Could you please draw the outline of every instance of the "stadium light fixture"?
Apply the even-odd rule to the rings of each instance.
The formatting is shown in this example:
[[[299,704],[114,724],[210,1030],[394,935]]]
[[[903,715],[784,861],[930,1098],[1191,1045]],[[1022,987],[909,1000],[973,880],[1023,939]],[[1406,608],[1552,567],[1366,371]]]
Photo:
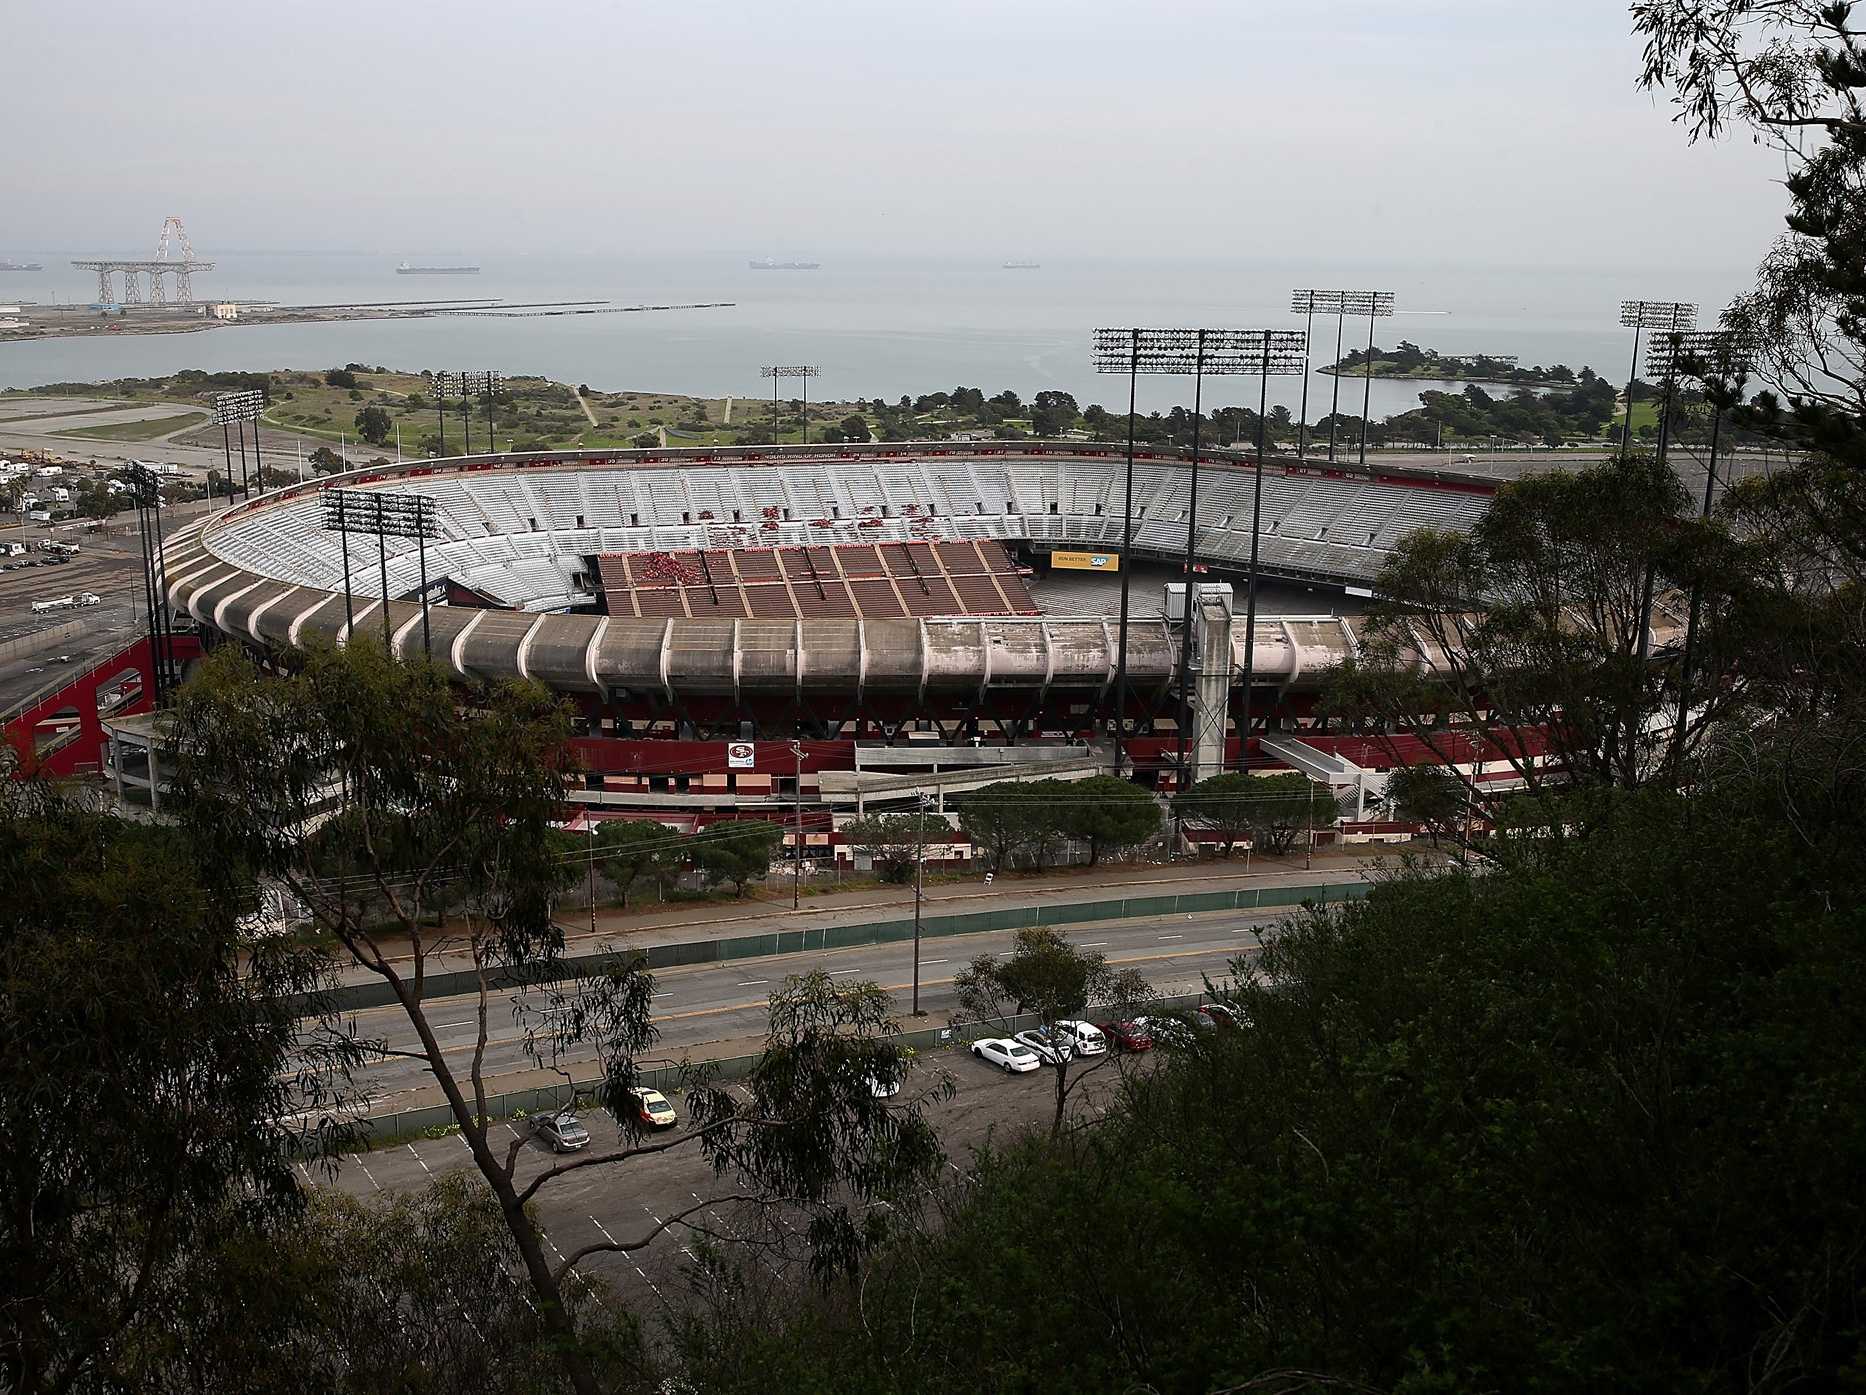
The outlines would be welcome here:
[[[1622,438],[1622,454],[1630,453],[1632,446],[1631,421],[1634,387],[1639,368],[1642,333],[1649,329],[1668,333],[1691,331],[1696,324],[1697,305],[1687,303],[1638,300],[1621,301],[1620,323],[1635,330],[1627,390],[1627,399]]]
[[[448,371],[437,371],[432,374],[432,384],[435,395],[435,402],[440,435],[439,446],[439,454],[445,457],[445,400],[450,391],[464,391],[460,378],[460,374]]]
[[[1395,293],[1386,291],[1334,289],[1324,290],[1304,288],[1292,292],[1291,309],[1293,313],[1303,313],[1311,325],[1314,313],[1334,314],[1337,319],[1337,337],[1333,391],[1330,419],[1329,461],[1336,460],[1336,440],[1339,417],[1339,394],[1344,326],[1346,317],[1365,315],[1369,318],[1368,359],[1366,363],[1360,461],[1365,464],[1370,396],[1374,319],[1394,314]],[[1303,413],[1306,418],[1306,381]]]
[[[1128,617],[1128,559],[1132,529],[1132,470],[1135,384],[1138,374],[1193,375],[1195,384],[1187,537],[1183,564],[1186,586],[1178,674],[1180,697],[1177,755],[1182,790],[1186,784],[1186,729],[1190,698],[1188,683],[1192,632],[1192,614],[1202,413],[1202,380],[1206,375],[1240,375],[1260,372],[1266,359],[1261,331],[1228,329],[1132,328],[1096,330],[1092,354],[1096,372],[1127,373],[1130,378],[1129,444],[1123,526],[1121,619],[1117,668],[1117,770],[1120,756],[1119,728],[1125,717],[1125,676]]]
[[[1713,410],[1701,518],[1708,519],[1713,506],[1722,419],[1726,410],[1741,400],[1746,380],[1753,364],[1754,344],[1747,336],[1728,330],[1684,330],[1671,332],[1648,347],[1649,371],[1659,371],[1668,384],[1680,378],[1693,378],[1704,384],[1706,400]],[[1702,601],[1701,586],[1693,581],[1681,659],[1672,758],[1675,778],[1682,778],[1693,679],[1695,634],[1701,615]]]
[[[485,403],[487,452],[492,453],[495,447],[493,409],[495,395],[504,388],[504,379],[499,372],[491,370],[484,371],[463,373],[461,377],[463,394],[469,399],[473,396],[481,397]],[[467,418],[467,404],[463,401],[463,421]],[[468,450],[470,454],[470,429],[468,435]]]
[[[250,477],[248,473],[244,423],[249,420],[254,422],[255,473],[258,473],[259,438],[258,419],[265,405],[265,393],[256,389],[243,389],[216,394],[213,404],[214,420],[223,427],[223,444],[230,502],[233,490],[229,426],[237,425],[241,447],[241,464],[242,497],[250,499]]]
[[[761,368],[761,376],[773,379],[773,402],[774,418],[776,413],[778,380],[792,378],[800,380],[801,398],[800,423],[800,442],[807,445],[807,380],[820,374],[820,369],[814,365],[774,365]]]
[[[173,637],[160,515],[160,481],[154,471],[134,460],[125,467],[132,502],[136,509],[145,562],[144,575],[150,648],[151,702],[160,708],[172,683]]]
[[[1242,680],[1242,712],[1239,727],[1238,771],[1247,772],[1252,714],[1255,627],[1257,614],[1259,571],[1259,548],[1264,458],[1267,450],[1267,388],[1268,376],[1302,374],[1306,385],[1309,363],[1308,332],[1263,330],[1258,350],[1260,385],[1258,441],[1254,471],[1252,534],[1247,587],[1246,639]]]
[[[389,536],[416,539],[419,561],[424,652],[432,657],[425,560],[425,541],[439,536],[437,505],[431,496],[402,492],[331,488],[321,491],[324,529],[340,533],[342,548],[347,641],[354,629],[353,599],[347,537],[352,533],[373,533],[378,537],[381,599],[386,652],[393,653],[386,568],[386,546]]]

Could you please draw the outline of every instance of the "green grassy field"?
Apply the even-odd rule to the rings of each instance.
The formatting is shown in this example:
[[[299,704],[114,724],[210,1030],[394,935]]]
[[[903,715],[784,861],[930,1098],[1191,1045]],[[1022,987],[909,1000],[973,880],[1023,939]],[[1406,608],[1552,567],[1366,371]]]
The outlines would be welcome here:
[[[58,432],[58,436],[91,439],[121,441],[146,441],[204,423],[208,415],[198,412],[187,412],[176,415],[138,421],[70,429]]]

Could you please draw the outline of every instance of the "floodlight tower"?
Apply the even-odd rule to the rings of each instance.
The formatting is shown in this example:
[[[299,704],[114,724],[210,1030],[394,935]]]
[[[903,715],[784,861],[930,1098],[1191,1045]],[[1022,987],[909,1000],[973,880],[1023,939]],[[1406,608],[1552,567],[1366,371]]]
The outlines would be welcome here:
[[[1254,470],[1252,534],[1248,577],[1245,648],[1242,679],[1243,705],[1239,729],[1238,771],[1247,772],[1253,693],[1255,624],[1257,612],[1260,527],[1264,456],[1267,450],[1267,384],[1269,376],[1302,373],[1306,384],[1309,365],[1309,342],[1307,332],[1262,330],[1256,348],[1256,369],[1260,377],[1260,400],[1257,449]]]
[[[1314,314],[1318,308],[1327,309],[1325,305],[1318,307],[1318,295],[1327,295],[1311,289],[1292,290],[1290,312],[1305,315],[1301,403],[1299,410],[1299,432],[1298,455],[1299,461],[1306,458],[1307,402],[1309,379],[1308,345],[1312,336]]]
[[[250,478],[247,469],[245,421],[254,421],[255,453],[257,458],[258,420],[265,403],[265,394],[257,388],[220,393],[215,396],[213,406],[215,421],[223,426],[223,443],[230,501],[232,496],[231,450],[227,427],[237,424],[242,452],[242,496],[250,499]]]
[[[1375,320],[1380,317],[1390,317],[1394,314],[1395,295],[1392,291],[1343,291],[1343,305],[1346,313],[1357,315],[1366,314],[1369,325],[1367,356],[1364,366],[1364,394],[1359,461],[1360,465],[1365,465],[1368,440]]]
[[[812,365],[775,365],[762,368],[760,376],[773,379],[774,407],[775,412],[778,379],[793,378],[800,380],[801,399],[800,418],[800,442],[807,444],[807,380],[820,374],[819,367]]]
[[[1254,352],[1259,332],[1221,329],[1119,329],[1097,331],[1095,342],[1096,367],[1103,372],[1127,371],[1130,376],[1130,440],[1133,433],[1133,380],[1139,373],[1194,376],[1195,384],[1187,536],[1183,567],[1185,586],[1182,639],[1178,667],[1180,710],[1177,756],[1182,790],[1186,782],[1186,720],[1190,702],[1189,684],[1195,556],[1202,413],[1202,381],[1206,375],[1234,375],[1258,371]],[[1123,613],[1127,596],[1125,551],[1131,537],[1131,464],[1130,485],[1124,521]],[[1126,625],[1123,619],[1119,669],[1125,670]]]
[[[503,386],[503,376],[496,371],[485,370],[477,372],[465,372],[458,375],[463,395],[463,426],[467,440],[467,451],[470,455],[470,401],[475,395],[484,399],[486,409],[487,453],[493,451],[493,399]]]
[[[435,371],[432,376],[432,380],[440,435],[439,454],[445,457],[445,405],[447,394],[453,390],[464,391],[459,374],[447,371]]]
[[[1662,343],[1665,360],[1661,367],[1668,382],[1685,376],[1702,382],[1712,418],[1701,518],[1708,519],[1713,506],[1721,422],[1726,411],[1741,401],[1754,354],[1753,341],[1734,331],[1674,331]],[[1676,774],[1682,776],[1693,671],[1695,633],[1701,614],[1701,587],[1694,579],[1680,664],[1678,710],[1674,733],[1672,758]]]
[[[1622,437],[1622,454],[1629,454],[1632,447],[1631,424],[1634,388],[1640,361],[1641,336],[1646,329],[1670,333],[1691,331],[1695,325],[1698,306],[1689,303],[1628,300],[1621,303],[1621,325],[1635,329],[1627,392],[1627,401]]]

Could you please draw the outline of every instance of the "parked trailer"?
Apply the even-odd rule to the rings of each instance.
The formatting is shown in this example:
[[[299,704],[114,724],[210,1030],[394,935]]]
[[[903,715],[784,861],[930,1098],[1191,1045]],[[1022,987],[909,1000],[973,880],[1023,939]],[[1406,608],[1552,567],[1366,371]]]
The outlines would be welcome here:
[[[30,608],[34,614],[46,614],[61,610],[73,608],[77,603],[73,596],[68,595],[63,597],[33,602]]]

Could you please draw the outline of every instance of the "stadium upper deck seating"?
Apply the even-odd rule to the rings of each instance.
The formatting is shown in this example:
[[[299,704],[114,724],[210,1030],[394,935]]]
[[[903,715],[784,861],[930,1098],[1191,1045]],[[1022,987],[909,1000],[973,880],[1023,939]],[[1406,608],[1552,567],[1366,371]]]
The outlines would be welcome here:
[[[855,544],[851,558],[899,552],[898,545],[983,540],[1118,544],[1121,532],[1122,464],[1110,459],[1037,458],[996,460],[934,459],[594,469],[548,467],[395,478],[369,487],[428,494],[438,505],[439,534],[425,549],[427,579],[454,578],[514,606],[550,610],[594,597],[594,578],[579,579],[585,557],[613,553]],[[1356,582],[1371,577],[1400,535],[1422,526],[1468,530],[1489,504],[1480,492],[1270,469],[1264,472],[1259,538],[1261,559],[1269,566]],[[343,584],[339,536],[323,530],[314,493],[267,505],[264,500],[206,531],[214,553],[262,575],[333,589]],[[1211,560],[1235,564],[1249,556],[1255,482],[1247,471],[1210,467],[1199,478],[1197,550]],[[1148,462],[1135,464],[1135,547],[1171,556],[1185,549],[1190,501],[1189,472],[1184,466]],[[387,540],[389,591],[407,597],[419,587],[420,559],[412,539]],[[351,586],[360,595],[379,591],[375,538],[350,537]],[[829,601],[812,589],[811,608],[849,606],[847,590]],[[930,598],[916,587],[915,615]],[[913,573],[890,556],[887,571]],[[866,560],[851,575],[874,574]],[[787,597],[781,614],[798,613]]]

